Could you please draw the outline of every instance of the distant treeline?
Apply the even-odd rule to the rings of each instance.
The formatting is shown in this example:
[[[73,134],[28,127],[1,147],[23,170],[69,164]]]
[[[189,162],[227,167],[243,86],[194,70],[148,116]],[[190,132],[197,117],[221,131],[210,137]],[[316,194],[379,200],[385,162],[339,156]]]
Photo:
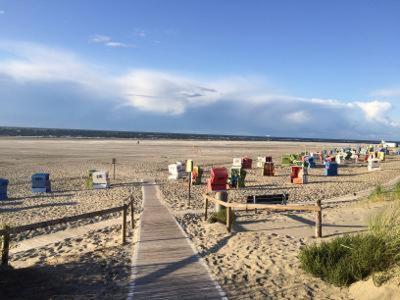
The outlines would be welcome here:
[[[333,139],[315,138],[304,138],[282,137],[232,135],[200,134],[172,133],[150,132],[119,131],[97,130],[73,129],[38,128],[18,127],[0,127],[0,136],[12,136],[35,137],[53,137],[60,138],[64,137],[85,138],[119,138],[142,139],[161,139],[212,140],[246,141],[286,141],[309,142],[349,143],[377,143],[380,141],[372,140]]]

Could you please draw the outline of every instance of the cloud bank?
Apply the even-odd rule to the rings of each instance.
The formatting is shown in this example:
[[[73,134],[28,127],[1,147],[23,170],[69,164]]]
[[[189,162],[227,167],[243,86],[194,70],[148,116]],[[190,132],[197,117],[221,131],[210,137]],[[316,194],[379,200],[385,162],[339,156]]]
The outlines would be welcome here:
[[[0,60],[0,78],[7,78],[22,89],[34,83],[46,87],[66,84],[75,86],[82,93],[100,101],[108,103],[118,114],[121,108],[132,108],[138,114],[158,117],[168,124],[181,120],[183,126],[187,122],[187,128],[194,127],[190,123],[200,115],[209,123],[221,128],[233,128],[232,135],[238,131],[255,134],[338,137],[338,136],[376,138],[383,132],[388,136],[393,138],[400,133],[400,124],[391,116],[392,102],[378,99],[364,101],[357,99],[353,101],[344,101],[337,99],[306,98],[283,93],[270,86],[265,78],[252,76],[227,76],[216,78],[189,75],[166,71],[142,69],[130,70],[118,75],[111,74],[106,68],[95,63],[91,63],[72,52],[32,43],[9,41],[0,41],[0,53],[6,54]],[[120,47],[109,36],[97,35],[90,40],[95,43],[101,43],[110,47]],[[207,120],[208,116],[218,118],[224,118],[223,122],[233,122],[241,126],[221,126],[221,120]],[[199,124],[197,128],[210,131],[209,127]],[[160,126],[159,130],[171,130]],[[217,127],[214,132],[219,132]]]

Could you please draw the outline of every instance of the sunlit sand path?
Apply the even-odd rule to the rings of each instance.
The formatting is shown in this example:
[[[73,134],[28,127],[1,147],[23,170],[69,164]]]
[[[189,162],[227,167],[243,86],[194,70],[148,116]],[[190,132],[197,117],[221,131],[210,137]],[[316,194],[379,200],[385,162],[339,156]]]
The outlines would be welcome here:
[[[10,248],[10,254],[12,255],[17,253],[31,250],[36,248],[40,248],[48,245],[63,241],[70,238],[76,238],[84,235],[90,232],[102,229],[107,227],[121,224],[121,218],[119,217],[117,218],[110,219],[90,224],[81,226],[74,228],[70,228],[52,233],[42,235],[21,241],[14,247]]]

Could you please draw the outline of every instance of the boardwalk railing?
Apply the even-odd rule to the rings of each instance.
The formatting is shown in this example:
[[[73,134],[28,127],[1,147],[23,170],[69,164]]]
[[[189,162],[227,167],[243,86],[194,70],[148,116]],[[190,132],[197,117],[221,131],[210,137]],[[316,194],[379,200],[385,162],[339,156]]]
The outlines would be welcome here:
[[[8,265],[9,255],[9,247],[11,238],[11,234],[15,234],[20,233],[25,231],[34,230],[41,228],[57,225],[65,223],[72,222],[84,219],[88,219],[96,217],[114,213],[122,211],[122,244],[126,244],[127,218],[128,210],[130,207],[131,213],[131,224],[132,230],[134,227],[134,208],[133,203],[134,199],[132,195],[125,199],[123,205],[102,210],[90,212],[78,215],[70,216],[62,218],[30,224],[14,227],[6,227],[0,230],[0,237],[3,237],[2,245],[1,258],[1,265]]]
[[[315,224],[315,237],[319,238],[322,237],[322,211],[321,200],[317,200],[315,205],[296,205],[292,204],[288,205],[274,204],[250,204],[229,202],[225,202],[220,200],[213,197],[208,194],[203,195],[205,202],[205,220],[207,220],[208,214],[208,206],[210,201],[220,205],[226,208],[226,226],[229,232],[231,231],[231,223],[232,225],[231,217],[234,210],[253,210],[262,209],[284,211],[310,211],[316,213]]]

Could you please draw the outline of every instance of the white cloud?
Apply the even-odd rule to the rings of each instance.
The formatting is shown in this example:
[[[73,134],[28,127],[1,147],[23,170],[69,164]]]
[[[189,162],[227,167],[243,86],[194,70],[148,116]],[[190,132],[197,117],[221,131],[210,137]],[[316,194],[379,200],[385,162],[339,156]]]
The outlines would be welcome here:
[[[386,88],[378,90],[373,93],[374,96],[378,97],[395,98],[400,98],[400,87],[392,87],[390,88]]]
[[[125,44],[126,43],[116,42],[108,42],[104,44],[108,47],[117,48],[122,48],[133,47],[133,46]]]
[[[7,59],[0,60],[0,75],[6,76],[12,78],[18,82],[24,83],[25,82],[70,82],[78,84],[89,91],[101,94],[108,94],[111,85],[114,85],[102,67],[85,62],[79,57],[73,53],[60,49],[49,48],[38,44],[32,43],[5,41],[0,41],[0,50],[13,55]]]
[[[365,101],[343,101],[334,99],[307,98],[288,95],[269,86],[267,80],[262,77],[232,76],[212,79],[154,70],[133,70],[118,75],[112,74],[103,67],[85,60],[75,54],[65,50],[46,47],[37,44],[11,41],[0,41],[0,51],[9,54],[0,60],[0,76],[5,76],[13,79],[17,82],[35,82],[49,84],[57,82],[66,82],[73,83],[89,92],[111,100],[114,106],[130,106],[143,111],[167,115],[180,116],[191,110],[209,107],[223,107],[221,112],[230,112],[238,120],[256,125],[262,128],[266,126],[282,130],[291,124],[303,131],[341,127],[361,132],[372,131],[381,125],[400,129],[400,124],[392,119],[390,115],[392,106],[390,102],[381,100]],[[96,40],[102,40],[103,44],[110,43],[105,36],[97,36]]]
[[[111,37],[104,35],[95,35],[90,38],[91,43],[92,42],[97,43],[105,43],[111,41]]]
[[[105,45],[106,47],[115,48],[132,48],[135,46],[133,45],[129,45],[125,43],[121,42],[115,41],[110,37],[106,35],[102,35],[96,34],[89,39],[89,41],[93,43],[97,43]]]
[[[389,115],[389,113],[392,109],[392,103],[385,101],[374,100],[367,102],[355,102],[354,104],[360,108],[364,113],[366,119],[372,121],[378,122],[389,126],[396,127],[400,128],[400,122],[393,120]]]
[[[212,102],[217,98],[217,91],[211,88],[201,87],[202,83],[192,79],[177,75],[162,72],[145,70],[132,71],[118,79],[119,83],[124,96],[129,102],[130,105],[146,111],[152,111],[160,113],[175,114],[182,114],[191,106],[197,106]]]
[[[366,102],[356,102],[355,105],[356,105],[361,108],[361,109],[365,114],[366,118],[373,121],[379,121],[381,122],[386,121],[386,113],[390,110],[392,106],[391,104],[392,103],[375,100],[374,101]]]
[[[143,38],[147,36],[147,32],[145,30],[141,29],[135,29],[133,33],[135,36]]]
[[[299,124],[307,122],[310,120],[310,117],[306,111],[304,111],[300,110],[300,111],[291,112],[286,115],[285,118],[288,121],[292,123]]]

